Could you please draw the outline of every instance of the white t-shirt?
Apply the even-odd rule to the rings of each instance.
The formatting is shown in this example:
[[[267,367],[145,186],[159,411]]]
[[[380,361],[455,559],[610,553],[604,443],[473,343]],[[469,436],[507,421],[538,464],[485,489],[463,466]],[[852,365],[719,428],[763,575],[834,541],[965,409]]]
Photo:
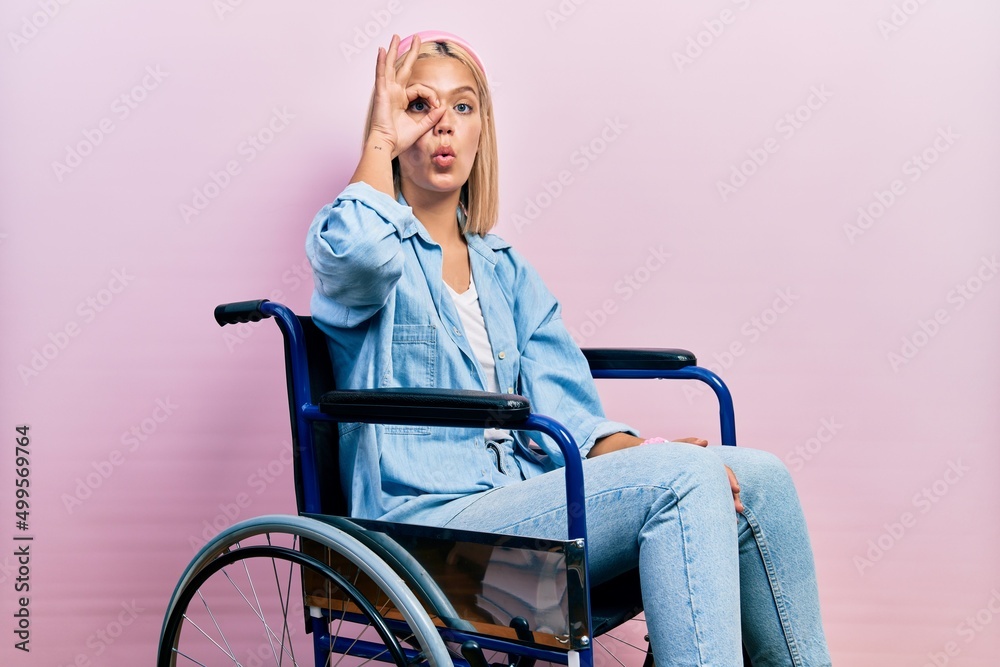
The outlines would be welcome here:
[[[467,338],[482,371],[487,381],[487,390],[496,393],[501,393],[496,373],[492,347],[488,335],[473,277],[470,273],[470,284],[468,290],[461,294],[457,293],[449,284],[445,284],[457,308]],[[495,441],[511,439],[511,434],[509,430],[501,429],[484,429],[485,439]]]

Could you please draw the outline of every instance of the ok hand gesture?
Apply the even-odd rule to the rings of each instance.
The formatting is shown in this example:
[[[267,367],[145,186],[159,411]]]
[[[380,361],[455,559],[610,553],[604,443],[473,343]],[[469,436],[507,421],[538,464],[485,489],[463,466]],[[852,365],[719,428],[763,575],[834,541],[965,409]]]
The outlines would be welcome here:
[[[388,51],[380,47],[378,52],[373,103],[371,113],[371,130],[368,138],[369,142],[373,140],[385,146],[394,158],[414,144],[420,137],[434,127],[445,112],[433,90],[421,84],[408,85],[414,63],[417,59],[420,43],[419,37],[414,37],[410,48],[399,67],[394,66],[398,56],[399,36],[393,35]],[[411,103],[421,98],[430,106],[430,111],[412,117],[407,111]]]

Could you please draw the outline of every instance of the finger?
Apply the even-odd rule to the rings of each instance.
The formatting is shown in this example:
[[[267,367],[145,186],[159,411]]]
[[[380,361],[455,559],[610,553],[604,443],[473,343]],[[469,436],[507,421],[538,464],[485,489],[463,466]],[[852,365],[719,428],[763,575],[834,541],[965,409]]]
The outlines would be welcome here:
[[[425,117],[421,121],[419,125],[423,130],[425,132],[433,128],[438,123],[445,112],[444,107],[436,107],[430,110]]]
[[[692,444],[703,447],[707,447],[708,443],[707,440],[695,437],[686,437],[688,438],[673,439],[672,442],[680,442],[690,444]]]
[[[419,135],[426,133],[436,126],[446,111],[444,107],[439,106],[432,108],[421,116],[414,119],[416,129]]]
[[[384,90],[385,86],[386,52],[382,47],[379,46],[377,58],[375,76],[376,88]]]
[[[727,476],[728,475],[732,491],[734,495],[738,495],[741,490],[737,479],[733,471],[726,465]]]
[[[419,36],[415,35],[412,40],[408,51],[402,62],[396,71],[399,81],[405,84],[411,75],[413,64],[419,54],[419,49],[421,44]]]
[[[395,82],[396,76],[395,62],[398,55],[398,47],[400,39],[398,35],[393,34],[386,56],[386,63],[390,63],[394,64],[391,68],[387,66],[384,68],[386,80],[391,82]]]
[[[737,512],[743,512],[743,505],[740,498],[740,487],[737,479],[733,471],[727,466],[725,468],[729,479],[732,493],[734,498],[735,508]]]
[[[416,84],[406,88],[406,94],[408,103],[420,98],[426,100],[435,110],[440,106],[440,102],[435,91],[427,86],[420,84]]]

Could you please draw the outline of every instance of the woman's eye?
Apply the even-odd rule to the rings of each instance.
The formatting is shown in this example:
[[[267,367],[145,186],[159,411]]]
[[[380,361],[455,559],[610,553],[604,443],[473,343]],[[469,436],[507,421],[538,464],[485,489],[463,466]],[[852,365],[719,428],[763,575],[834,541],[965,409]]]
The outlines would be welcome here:
[[[421,99],[417,99],[410,103],[409,110],[417,112],[423,112],[428,110],[428,104],[425,100]]]
[[[472,108],[470,104],[464,103],[460,103],[456,106],[456,110],[460,113],[472,113]]]

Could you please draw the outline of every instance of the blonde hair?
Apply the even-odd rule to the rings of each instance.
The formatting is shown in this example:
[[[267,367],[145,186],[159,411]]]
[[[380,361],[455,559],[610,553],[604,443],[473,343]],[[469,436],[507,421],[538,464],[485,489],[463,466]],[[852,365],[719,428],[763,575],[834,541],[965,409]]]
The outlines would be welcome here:
[[[460,202],[466,214],[462,232],[484,236],[497,224],[499,213],[499,193],[498,156],[491,95],[485,74],[463,47],[448,39],[437,39],[421,43],[418,59],[451,57],[456,59],[466,66],[472,74],[478,90],[479,111],[481,128],[477,154],[468,179],[461,189]],[[400,192],[401,176],[398,157],[392,161],[394,189],[398,198]],[[363,137],[363,142],[371,131],[371,112],[375,97],[373,91]],[[396,66],[402,63],[402,55],[397,59]]]

